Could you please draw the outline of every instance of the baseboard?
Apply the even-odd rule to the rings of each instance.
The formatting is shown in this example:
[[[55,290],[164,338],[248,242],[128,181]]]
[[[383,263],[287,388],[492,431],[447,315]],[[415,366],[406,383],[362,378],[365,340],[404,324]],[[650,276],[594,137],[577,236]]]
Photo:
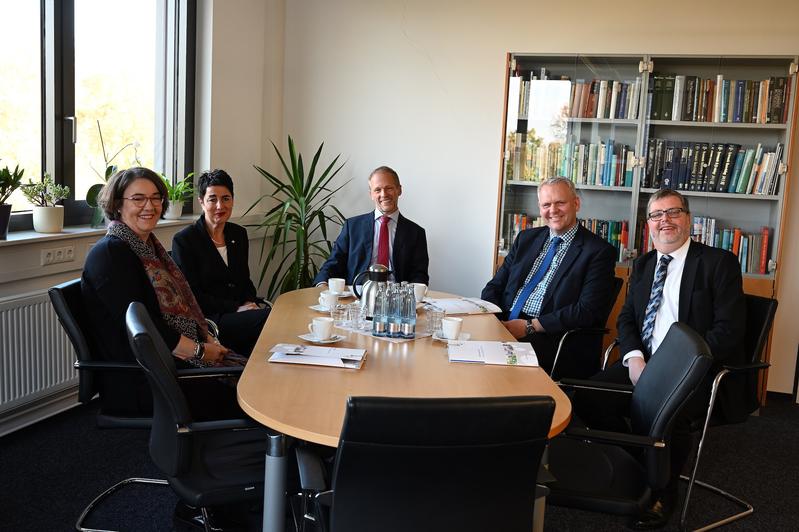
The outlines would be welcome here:
[[[78,391],[77,386],[24,405],[4,413],[0,418],[0,437],[4,436],[69,409],[78,406]]]

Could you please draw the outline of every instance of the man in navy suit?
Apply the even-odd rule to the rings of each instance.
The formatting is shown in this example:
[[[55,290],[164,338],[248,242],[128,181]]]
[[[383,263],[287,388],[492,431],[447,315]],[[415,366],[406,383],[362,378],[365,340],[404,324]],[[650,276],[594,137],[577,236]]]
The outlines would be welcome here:
[[[495,303],[502,309],[503,324],[517,339],[532,343],[541,366],[549,373],[552,369],[557,343],[567,330],[585,327],[603,327],[613,304],[614,271],[616,251],[610,244],[577,223],[580,201],[573,183],[566,178],[556,177],[544,181],[538,188],[539,209],[546,226],[522,231],[516,239],[502,265],[481,293],[482,299]],[[601,338],[583,338],[573,344],[569,356],[557,361],[557,376],[587,378],[599,370],[600,362]],[[553,251],[551,258],[546,258],[551,246]]]
[[[663,527],[676,504],[679,475],[691,452],[692,444],[689,432],[691,419],[702,418],[707,408],[712,381],[721,363],[738,364],[744,362],[744,335],[746,319],[746,308],[739,262],[733,254],[723,249],[710,247],[690,239],[691,217],[687,198],[674,190],[663,189],[650,196],[647,208],[648,227],[655,249],[637,259],[633,265],[627,297],[617,320],[621,361],[591,378],[599,381],[635,385],[672,324],[677,321],[687,324],[704,338],[711,350],[714,365],[702,386],[681,412],[675,423],[670,444],[672,470],[669,485],[663,490],[653,493],[651,506],[633,521],[632,528],[643,530]],[[602,394],[601,400],[591,392],[580,390],[573,400],[575,411],[588,426],[597,430],[630,431],[625,418],[629,416],[629,394]],[[729,421],[741,421],[744,408],[743,382],[732,377],[725,380],[719,392],[717,415]],[[662,280],[654,287],[656,278]]]
[[[375,211],[347,219],[334,245],[331,255],[322,266],[314,281],[316,285],[326,283],[329,278],[345,278],[347,284],[351,284],[356,275],[375,263],[382,262],[392,271],[394,280],[429,284],[428,267],[429,261],[427,249],[425,230],[399,213],[398,200],[403,191],[398,174],[388,166],[381,166],[371,173],[368,180],[371,197],[375,204]]]

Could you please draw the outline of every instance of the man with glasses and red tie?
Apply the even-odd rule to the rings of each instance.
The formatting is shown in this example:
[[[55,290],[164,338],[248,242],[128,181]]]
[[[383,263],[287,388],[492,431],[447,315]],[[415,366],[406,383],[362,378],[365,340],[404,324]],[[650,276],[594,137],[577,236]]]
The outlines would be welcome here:
[[[558,342],[565,331],[578,328],[603,327],[613,302],[614,271],[616,252],[612,245],[578,224],[577,216],[581,203],[573,183],[563,176],[545,180],[538,187],[539,212],[547,226],[522,231],[515,240],[503,264],[482,291],[481,298],[499,306],[503,311],[500,317],[508,330],[515,338],[533,344],[540,366],[551,373]],[[570,345],[569,354],[558,359],[556,375],[560,377],[588,378],[600,368],[600,338],[580,337]]]
[[[347,219],[335,243],[330,256],[322,266],[314,281],[314,285],[325,284],[329,278],[344,278],[351,285],[356,275],[365,270],[372,264],[383,264],[393,272],[393,280],[429,284],[428,268],[429,262],[425,230],[399,213],[398,200],[403,191],[398,174],[386,165],[373,170],[368,179],[370,195],[375,205],[374,211]]]
[[[703,415],[707,408],[712,380],[720,363],[742,363],[744,356],[745,303],[740,265],[736,257],[728,251],[698,243],[690,239],[691,217],[687,199],[678,192],[663,188],[650,197],[647,208],[647,223],[655,249],[637,259],[633,266],[626,300],[617,322],[620,361],[594,376],[593,380],[635,385],[646,368],[646,363],[656,352],[672,323],[679,321],[690,326],[704,338],[712,352],[715,368],[711,369],[701,391],[694,396],[678,419],[672,435],[672,475],[667,488],[660,493],[653,493],[653,504],[633,521],[632,528],[642,530],[665,526],[677,501],[677,486],[679,475],[689,456],[692,444],[688,428],[689,420]],[[603,394],[601,399],[589,391],[580,390],[573,399],[575,412],[592,429],[628,432],[629,394]],[[744,397],[738,381],[726,379],[718,398],[719,414],[730,421],[739,417]]]

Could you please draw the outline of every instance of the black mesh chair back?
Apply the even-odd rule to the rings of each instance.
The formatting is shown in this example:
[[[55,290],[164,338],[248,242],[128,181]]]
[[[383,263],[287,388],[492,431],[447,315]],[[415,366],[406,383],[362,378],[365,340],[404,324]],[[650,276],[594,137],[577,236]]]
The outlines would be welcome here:
[[[178,375],[188,371],[196,378],[201,372],[207,377],[214,377],[214,368],[177,371],[172,355],[142,304],[135,302],[129,306],[126,316],[126,324],[130,343],[137,360],[147,376],[153,396],[153,421],[150,439],[150,454],[154,462],[167,476],[170,485],[184,503],[202,509],[207,531],[212,529],[206,507],[257,500],[263,497],[264,463],[268,433],[266,429],[249,419],[240,418],[197,421],[193,416],[182,390],[178,383]],[[231,375],[220,368],[218,376]]]
[[[778,305],[777,300],[754,295],[745,294],[747,323],[745,334],[745,343],[746,363],[753,364],[761,361]],[[760,404],[758,398],[758,372],[752,371],[745,374],[746,413],[750,414],[759,408]]]
[[[348,400],[333,477],[331,530],[352,532],[380,530],[384,532],[457,530],[461,532],[495,530],[528,532],[532,527],[537,472],[550,427],[555,405],[551,397],[464,398],[456,399],[411,399],[372,397],[353,397]]]
[[[570,426],[563,434],[551,442],[549,451],[550,471],[557,481],[549,485],[551,492],[547,502],[558,505],[610,513],[633,515],[641,511],[649,501],[652,489],[663,488],[668,482],[670,471],[669,439],[677,415],[701,385],[712,363],[710,351],[703,339],[687,325],[678,322],[673,324],[656,352],[650,359],[636,386],[631,388],[631,417],[632,435]],[[602,388],[602,384],[594,381],[571,381],[595,388]],[[608,386],[604,393],[619,393],[620,385]]]

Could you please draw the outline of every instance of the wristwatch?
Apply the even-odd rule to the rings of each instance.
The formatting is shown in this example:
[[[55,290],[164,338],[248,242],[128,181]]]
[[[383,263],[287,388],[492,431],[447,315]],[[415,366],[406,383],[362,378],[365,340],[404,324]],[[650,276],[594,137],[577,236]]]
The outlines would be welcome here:
[[[535,332],[535,330],[532,323],[532,319],[528,319],[526,322],[526,326],[525,333],[526,336],[532,336]]]

